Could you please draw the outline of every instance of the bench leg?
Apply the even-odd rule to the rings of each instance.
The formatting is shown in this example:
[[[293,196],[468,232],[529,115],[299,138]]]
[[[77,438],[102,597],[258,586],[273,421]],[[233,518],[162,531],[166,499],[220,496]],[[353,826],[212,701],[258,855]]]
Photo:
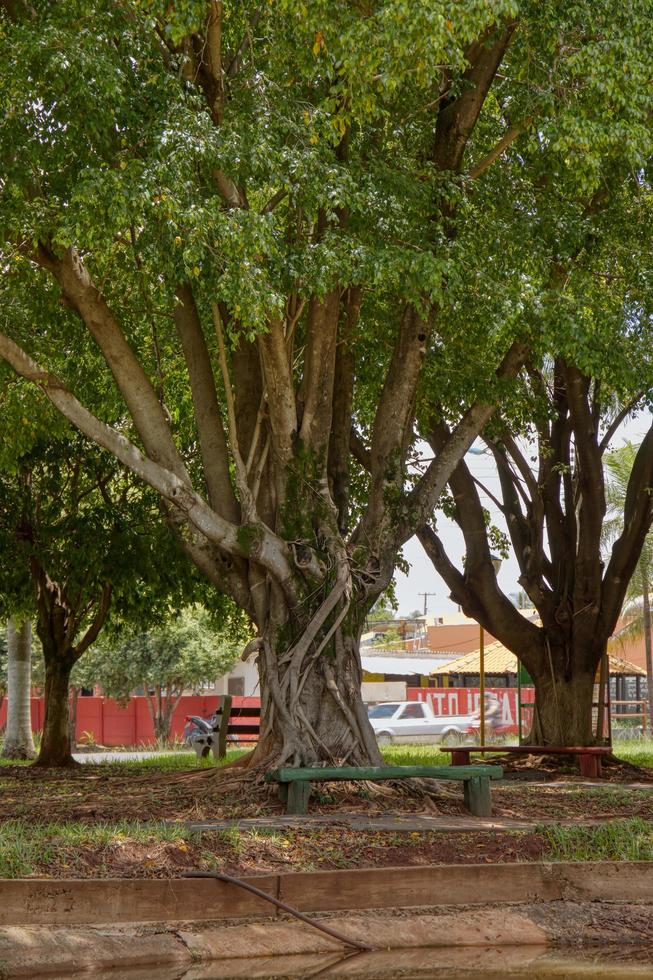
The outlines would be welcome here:
[[[464,800],[466,808],[475,816],[484,817],[490,817],[492,813],[490,786],[490,782],[489,778],[476,776],[471,778],[464,783]]]
[[[600,778],[602,774],[601,757],[589,754],[579,754],[577,756],[580,774],[589,778]]]
[[[288,801],[288,783],[279,783],[277,788],[278,792],[278,798],[285,806]]]
[[[288,791],[286,809],[286,813],[299,815],[308,813],[308,805],[311,793],[311,783],[308,781],[294,781],[285,785],[288,785]]]
[[[454,749],[451,754],[451,766],[469,765],[470,761],[470,751],[465,749]]]

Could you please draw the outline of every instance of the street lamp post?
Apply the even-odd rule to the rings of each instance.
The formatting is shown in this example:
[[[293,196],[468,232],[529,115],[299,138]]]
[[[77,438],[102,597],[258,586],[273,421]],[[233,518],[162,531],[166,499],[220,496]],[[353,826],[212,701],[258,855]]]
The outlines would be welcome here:
[[[479,685],[480,707],[480,744],[485,746],[485,656],[484,629],[481,623],[479,625],[480,632],[479,643]],[[502,561],[498,556],[491,555],[491,559],[495,574],[498,575]]]

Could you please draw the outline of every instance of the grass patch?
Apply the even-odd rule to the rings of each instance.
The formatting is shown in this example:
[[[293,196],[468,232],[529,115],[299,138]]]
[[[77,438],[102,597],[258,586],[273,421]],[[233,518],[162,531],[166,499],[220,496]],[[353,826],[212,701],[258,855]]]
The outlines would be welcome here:
[[[636,739],[638,740],[618,741],[614,742],[614,754],[620,759],[637,766],[653,768],[653,740],[649,739]]]
[[[446,766],[450,764],[451,758],[449,754],[440,751],[437,744],[400,744],[381,747],[381,753],[386,763],[393,765],[423,765]]]
[[[173,772],[204,768],[210,769],[221,766],[236,759],[245,754],[247,750],[229,750],[224,760],[215,760],[212,756],[202,759],[198,759],[194,752],[179,752],[167,754],[155,755],[143,759],[125,760],[103,760],[98,763],[95,762],[91,765],[110,768],[112,772],[129,774],[146,771]]]
[[[653,861],[653,823],[637,818],[614,820],[599,826],[585,827],[565,827],[545,826],[538,829],[545,840],[545,859],[557,861]]]
[[[83,847],[91,847],[99,851],[122,846],[129,842],[144,844],[166,842],[185,843],[191,835],[183,827],[160,823],[146,824],[124,821],[91,825],[71,823],[58,823],[39,825],[29,825],[17,820],[9,820],[0,824],[0,878],[23,878],[48,869],[48,865],[60,864],[63,854],[69,855],[74,866],[75,851]]]

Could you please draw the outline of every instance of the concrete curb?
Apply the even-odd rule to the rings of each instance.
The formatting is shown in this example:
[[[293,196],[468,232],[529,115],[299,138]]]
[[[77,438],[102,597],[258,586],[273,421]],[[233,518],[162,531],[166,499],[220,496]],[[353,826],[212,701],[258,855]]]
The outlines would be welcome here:
[[[69,976],[79,972],[148,966],[190,966],[194,959],[184,943],[171,931],[163,931],[147,935],[135,935],[126,930],[122,932],[115,930],[99,931],[90,929],[62,930],[43,927],[15,927],[0,928],[0,977],[5,978],[53,975]]]
[[[483,905],[491,895],[493,902],[513,904],[560,901],[600,901],[653,903],[653,862],[564,862],[547,864],[443,865],[347,870],[255,876],[244,879],[266,892],[308,913],[369,909],[430,907],[440,905],[444,896],[448,905]],[[203,879],[95,879],[73,880],[28,879],[20,880],[0,880],[0,926],[49,926],[74,927],[79,925],[124,924],[169,921],[205,921],[252,917],[275,917],[270,904],[225,882]]]
[[[202,965],[220,962],[220,977],[260,977],[257,967],[263,963],[266,976],[287,976],[288,958],[315,955],[341,957],[345,951],[341,944],[296,921],[266,921],[197,928],[186,924],[177,930],[171,924],[148,928],[84,928],[57,930],[46,927],[9,927],[0,929],[0,975],[4,978],[47,976],[71,977],[81,972],[115,971],[157,966],[157,976],[165,968],[200,970]],[[329,917],[321,920],[350,938],[363,939],[379,952],[361,955],[361,964],[370,963],[385,950],[424,950],[437,948],[453,959],[466,949],[465,964],[491,946],[498,961],[502,950],[523,961],[541,957],[547,948],[589,946],[595,949],[602,943],[636,946],[650,944],[653,933],[653,905],[555,902],[518,908],[502,906],[468,909],[447,908],[409,913],[404,911]]]

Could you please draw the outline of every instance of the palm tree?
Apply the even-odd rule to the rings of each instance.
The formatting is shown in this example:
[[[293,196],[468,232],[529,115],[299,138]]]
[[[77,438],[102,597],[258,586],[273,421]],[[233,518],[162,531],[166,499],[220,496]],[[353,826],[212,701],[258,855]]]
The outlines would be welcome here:
[[[629,642],[644,637],[646,660],[649,734],[653,737],[653,713],[650,708],[653,697],[653,656],[651,608],[651,592],[653,588],[653,531],[648,534],[629,584],[623,609],[625,624],[615,635],[614,641],[623,647]],[[615,540],[622,531],[625,499],[630,472],[639,446],[629,443],[605,456],[609,476],[606,487],[606,495],[608,506],[608,515],[603,528],[603,539],[606,544]]]
[[[7,721],[2,756],[11,759],[32,759],[37,756],[32,735],[30,708],[31,670],[31,625],[28,620],[18,625],[11,618],[7,625]]]

